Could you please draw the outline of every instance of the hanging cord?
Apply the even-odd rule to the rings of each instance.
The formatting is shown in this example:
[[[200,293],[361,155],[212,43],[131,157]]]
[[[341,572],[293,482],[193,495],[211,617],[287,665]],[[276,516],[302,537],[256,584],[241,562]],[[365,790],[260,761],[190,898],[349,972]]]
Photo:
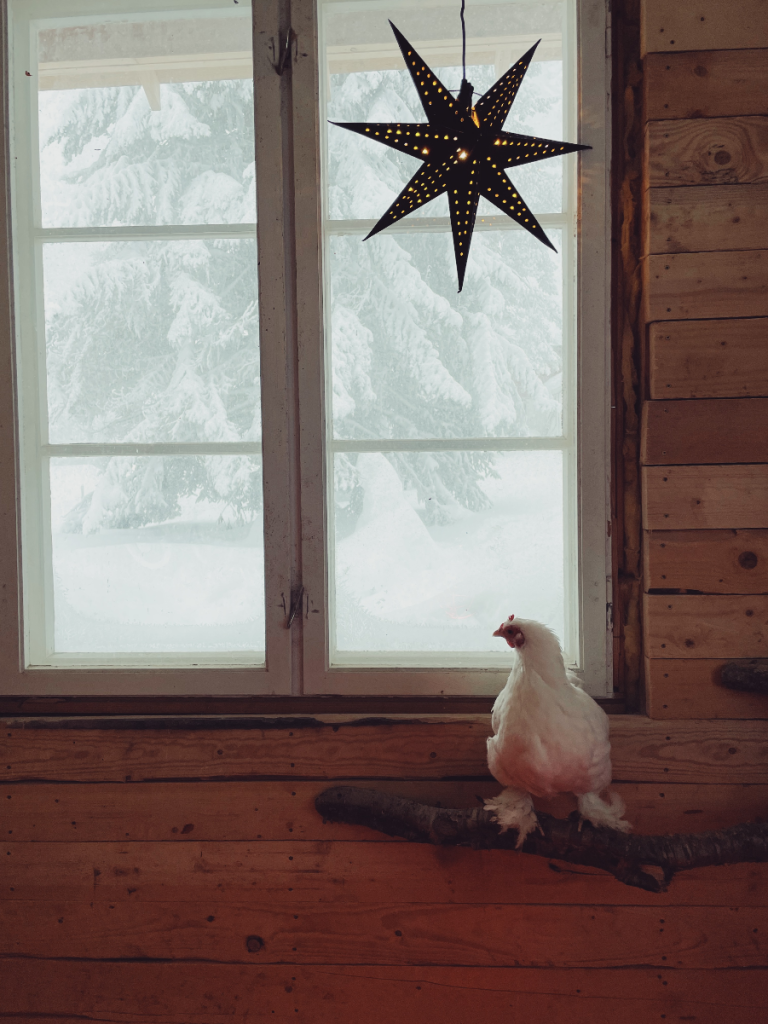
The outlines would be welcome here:
[[[462,54],[463,80],[466,80],[466,36],[465,13],[465,4],[466,0],[461,0],[460,16],[462,28]]]
[[[460,90],[449,90],[449,92],[458,92],[457,101],[461,107],[465,108],[466,112],[470,113],[472,106],[472,99],[474,92],[471,84],[466,81],[466,35],[465,12],[466,0],[461,0],[460,16],[462,28],[462,81]]]
[[[466,36],[465,13],[465,4],[466,0],[461,0],[461,4],[460,15],[462,27],[462,61],[463,75],[461,87],[457,99],[459,106],[464,109],[467,114],[471,113],[472,107],[473,88],[466,78]]]

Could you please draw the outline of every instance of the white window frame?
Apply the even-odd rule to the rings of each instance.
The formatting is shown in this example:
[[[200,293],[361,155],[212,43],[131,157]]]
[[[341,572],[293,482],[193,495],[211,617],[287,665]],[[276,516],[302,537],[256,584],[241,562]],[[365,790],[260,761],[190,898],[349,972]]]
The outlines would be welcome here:
[[[11,103],[13,112],[12,167],[21,166],[24,172],[10,176],[15,217],[13,227],[18,413],[20,425],[19,475],[23,581],[21,661],[13,681],[2,679],[6,692],[32,694],[282,694],[291,692],[290,648],[285,609],[291,599],[291,518],[283,513],[290,502],[290,477],[286,455],[288,431],[288,397],[286,383],[286,309],[282,222],[274,220],[274,208],[282,209],[282,152],[272,144],[279,135],[280,84],[263,46],[254,60],[254,85],[263,100],[256,122],[256,160],[260,174],[257,225],[52,229],[41,226],[36,82],[26,74],[37,69],[36,36],[31,23],[49,28],[73,18],[97,22],[125,20],[126,13],[106,13],[100,0],[73,0],[65,6],[55,0],[11,0],[9,18]],[[44,320],[42,310],[42,244],[130,239],[209,238],[218,237],[257,238],[258,252],[272,252],[275,258],[263,262],[259,285],[261,374],[272,386],[262,389],[263,444],[249,442],[221,444],[48,444],[47,432]],[[264,503],[266,622],[266,661],[249,652],[215,655],[51,655],[52,603],[48,474],[47,461],[56,456],[119,455],[262,454],[264,478],[270,477],[269,500]],[[161,18],[196,9],[232,11],[230,0],[129,0],[130,14]],[[29,623],[46,622],[45,631],[29,629]],[[43,634],[47,642],[34,639]]]
[[[334,441],[329,435],[325,413],[327,382],[322,267],[325,244],[320,196],[316,185],[322,177],[320,110],[324,108],[318,61],[317,0],[292,0],[292,23],[300,39],[316,39],[314,47],[303,46],[293,74],[294,154],[297,234],[303,242],[297,252],[298,332],[301,410],[304,418],[302,442],[303,581],[308,593],[309,614],[304,619],[304,693],[481,695],[497,693],[508,676],[509,660],[504,654],[443,656],[437,666],[432,657],[408,655],[374,656],[378,664],[366,666],[364,657],[340,656],[331,664],[329,602],[332,554],[315,539],[329,534],[330,453],[343,450],[426,450],[428,442],[366,444]],[[593,148],[579,155],[577,216],[572,239],[567,239],[566,216],[543,216],[542,223],[564,222],[564,244],[574,244],[579,285],[572,324],[565,323],[565,331],[577,330],[577,409],[564,409],[564,433],[575,441],[576,480],[570,482],[569,506],[578,508],[578,522],[566,522],[571,532],[571,556],[564,572],[578,575],[580,629],[566,641],[575,653],[573,669],[593,696],[613,695],[612,636],[610,605],[611,576],[609,463],[610,293],[609,177],[610,171],[610,75],[605,2],[601,0],[569,0],[570,32],[577,33],[579,97],[574,97],[564,118],[567,141],[588,141]],[[523,450],[535,446],[529,441],[475,439],[466,446],[484,450]],[[386,0],[337,0],[343,6],[387,9]],[[334,230],[364,233],[372,225],[335,223]],[[422,230],[445,229],[441,219],[433,218],[417,226]],[[493,227],[520,230],[501,216],[493,219]],[[457,450],[459,444],[435,442],[435,450]],[[311,119],[306,97],[313,96]],[[570,281],[564,281],[566,307]],[[563,445],[544,443],[537,447],[557,448]],[[401,229],[415,230],[411,220]]]
[[[31,179],[10,175],[15,202],[31,212],[14,223],[15,289],[9,288],[10,273],[0,281],[0,311],[15,328],[20,359],[16,399],[22,439],[19,451],[20,500],[25,578],[21,608],[12,600],[0,604],[0,691],[17,695],[252,695],[267,694],[494,695],[505,682],[509,663],[502,654],[489,657],[486,666],[329,666],[325,416],[319,102],[316,0],[253,0],[261,368],[262,374],[266,620],[266,666],[258,667],[217,658],[186,665],[126,658],[123,666],[29,666],[23,622],[40,613],[40,538],[46,532],[39,510],[46,506],[38,466],[53,453],[46,444],[40,403],[29,398],[37,384],[42,340],[34,325],[41,322],[35,306],[42,240],[56,232],[43,230],[30,195]],[[572,523],[578,553],[569,571],[581,573],[579,673],[594,696],[612,696],[612,637],[610,625],[609,456],[610,398],[609,72],[605,0],[571,0],[574,23],[583,27],[578,48],[581,135],[594,147],[580,156],[578,256],[578,409],[571,412],[578,425],[578,523]],[[12,49],[9,89],[17,128],[11,156],[25,152],[36,162],[36,119],[23,78],[30,58],[18,0],[9,0]],[[230,6],[230,0],[132,0],[134,12]],[[17,538],[9,529],[0,545],[8,588],[20,583]],[[26,19],[55,17],[62,12],[58,0],[31,0],[23,5]],[[278,77],[273,65],[291,28],[295,38],[290,72]],[[0,362],[0,384],[9,407],[13,399],[12,346]],[[12,427],[0,423],[0,457],[9,466],[16,444]],[[70,0],[66,14],[102,16],[100,0]],[[306,594],[292,630],[286,629],[286,606],[302,583]],[[574,105],[567,140],[578,140]],[[155,238],[155,230],[128,229]]]

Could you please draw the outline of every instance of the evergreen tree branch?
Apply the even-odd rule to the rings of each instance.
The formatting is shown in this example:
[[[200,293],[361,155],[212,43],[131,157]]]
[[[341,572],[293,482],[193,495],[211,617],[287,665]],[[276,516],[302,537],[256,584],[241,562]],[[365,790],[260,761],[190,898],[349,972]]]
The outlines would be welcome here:
[[[610,873],[620,882],[652,892],[665,892],[675,872],[693,868],[734,863],[768,861],[768,823],[755,824],[745,823],[721,830],[689,834],[645,836],[630,835],[606,828],[595,828],[574,815],[565,821],[537,811],[540,829],[527,837],[521,852],[575,864],[597,867]],[[501,833],[491,814],[480,808],[438,808],[376,790],[342,786],[326,789],[316,798],[315,807],[325,820],[365,826],[388,835],[440,846],[468,846],[474,849],[515,849],[517,830]],[[657,868],[660,878],[644,869]]]

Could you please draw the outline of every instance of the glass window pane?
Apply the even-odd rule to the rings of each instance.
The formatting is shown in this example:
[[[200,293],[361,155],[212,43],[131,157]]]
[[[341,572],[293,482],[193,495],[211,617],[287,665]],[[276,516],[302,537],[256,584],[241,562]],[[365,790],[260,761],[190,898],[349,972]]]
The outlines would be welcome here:
[[[53,458],[50,464],[51,522],[54,624],[53,653],[217,653],[264,650],[264,565],[260,458],[241,456],[112,457],[108,458]]]
[[[153,17],[81,23],[73,20],[60,27],[41,29],[38,34],[40,172],[43,227],[56,227],[253,222],[255,218],[253,100],[250,3],[229,10],[197,11]]]
[[[51,443],[102,442],[212,442],[257,441],[261,438],[260,412],[256,241],[251,239],[188,239],[150,242],[59,243],[43,245],[49,438]]]
[[[492,632],[510,613],[544,621],[563,639],[565,624],[563,481],[563,456],[559,451],[489,453],[392,453],[336,454],[335,461],[334,525],[335,653],[342,659],[352,652],[367,652],[375,662],[375,652],[432,652],[429,662],[438,664],[440,652],[502,652]]]
[[[559,252],[554,253],[523,230],[486,231],[476,227],[463,292],[456,292],[454,252],[450,233],[386,231],[366,241],[359,235],[329,235],[330,312],[333,430],[337,439],[561,436],[563,429],[563,231],[551,228],[548,233]]]

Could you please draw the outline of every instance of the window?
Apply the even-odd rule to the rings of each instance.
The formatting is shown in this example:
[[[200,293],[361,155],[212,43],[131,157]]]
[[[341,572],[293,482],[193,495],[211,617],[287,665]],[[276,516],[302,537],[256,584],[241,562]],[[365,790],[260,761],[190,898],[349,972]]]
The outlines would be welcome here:
[[[509,662],[489,633],[510,611],[549,622],[562,638],[569,662],[596,695],[609,692],[606,413],[607,407],[606,100],[604,9],[600,0],[485,0],[467,5],[467,76],[481,94],[538,38],[542,40],[508,122],[508,130],[591,144],[592,151],[522,169],[513,179],[558,250],[551,252],[481,199],[464,289],[458,295],[445,196],[366,242],[364,237],[418,164],[328,122],[425,119],[387,20],[391,18],[451,90],[461,83],[460,27],[456,0],[294,0],[289,13],[274,0],[257,4],[251,45],[251,10],[244,0],[12,0],[11,11],[15,304],[21,475],[23,667],[13,693],[494,693],[503,683]]]

